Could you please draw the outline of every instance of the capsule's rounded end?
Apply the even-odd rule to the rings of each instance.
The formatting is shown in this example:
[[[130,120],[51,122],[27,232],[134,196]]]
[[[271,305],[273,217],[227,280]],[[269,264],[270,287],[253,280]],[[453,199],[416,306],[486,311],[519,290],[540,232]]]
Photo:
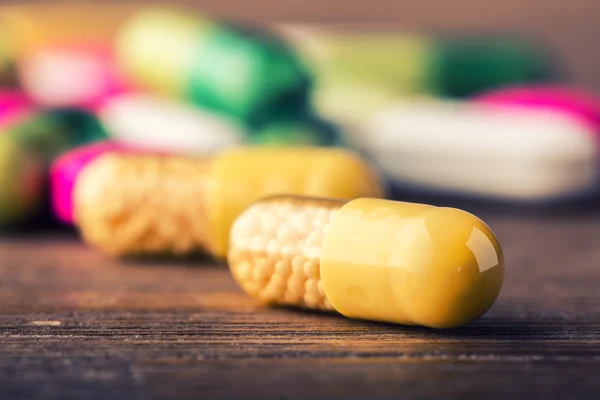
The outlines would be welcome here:
[[[503,255],[499,244],[491,230],[478,218],[464,211],[448,208],[440,208],[424,205],[373,199],[356,199],[344,205],[330,224],[324,243],[321,258],[321,275],[327,297],[336,310],[349,317],[439,328],[457,327],[476,319],[489,309],[499,294],[503,281]]]
[[[421,270],[393,274],[397,286],[395,292],[408,317],[416,324],[436,328],[449,328],[461,326],[481,316],[492,306],[500,292],[504,276],[504,261],[501,248],[495,236],[488,226],[475,216],[462,210],[447,208],[433,208],[423,216],[427,234],[418,236],[421,243],[415,243],[415,247],[421,250],[422,254],[415,256],[422,259]]]

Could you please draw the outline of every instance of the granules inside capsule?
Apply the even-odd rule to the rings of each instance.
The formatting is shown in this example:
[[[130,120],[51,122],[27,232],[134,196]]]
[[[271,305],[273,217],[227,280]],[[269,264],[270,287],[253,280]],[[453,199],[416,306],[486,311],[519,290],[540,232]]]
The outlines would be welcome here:
[[[320,273],[320,260],[323,238],[332,219],[345,201],[293,197],[276,197],[256,203],[238,218],[232,229],[229,259],[230,268],[234,276],[243,289],[251,295],[267,303],[298,306],[314,309],[333,310],[323,289]]]
[[[113,255],[170,254],[184,254],[205,251],[207,241],[207,220],[205,202],[209,164],[205,159],[159,156],[125,155],[108,154],[100,157],[88,165],[81,173],[77,181],[74,193],[76,219],[86,241]]]

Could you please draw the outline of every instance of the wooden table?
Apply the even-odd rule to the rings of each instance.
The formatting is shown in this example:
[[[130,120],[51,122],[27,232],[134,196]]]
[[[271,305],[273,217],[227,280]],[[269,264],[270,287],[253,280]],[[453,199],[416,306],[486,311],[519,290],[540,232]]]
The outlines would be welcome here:
[[[600,213],[595,211],[540,215],[494,211],[483,214],[502,242],[506,253],[507,274],[502,294],[490,312],[476,322],[459,329],[442,331],[348,320],[339,316],[265,307],[240,292],[224,266],[207,265],[206,261],[135,263],[114,262],[80,244],[74,234],[50,233],[0,239],[0,398],[90,399],[101,398],[124,399],[170,398],[343,399],[411,399],[600,398]]]

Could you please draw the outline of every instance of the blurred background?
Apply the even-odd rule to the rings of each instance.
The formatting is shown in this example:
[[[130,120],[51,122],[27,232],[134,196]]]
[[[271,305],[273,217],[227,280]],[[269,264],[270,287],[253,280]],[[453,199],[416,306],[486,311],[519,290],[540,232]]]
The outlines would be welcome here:
[[[199,1],[185,1],[180,4],[192,4],[211,14],[245,19],[262,23],[285,22],[313,22],[317,23],[383,25],[394,27],[402,31],[429,33],[465,32],[475,34],[489,31],[521,34],[544,41],[562,56],[573,82],[600,90],[600,52],[596,42],[600,5],[595,0],[575,0],[567,4],[559,0],[530,0],[524,1],[510,0],[499,2],[468,0],[457,0],[450,3],[437,0],[402,2],[389,0],[355,1],[334,0],[325,2],[310,0],[290,0],[283,2],[260,0],[249,3],[234,0],[212,1]]]
[[[377,173],[389,197],[402,200],[434,197],[444,203],[456,199],[513,206],[577,204],[597,198],[600,186],[600,103],[595,92],[600,91],[600,51],[596,43],[599,3],[589,0],[566,3],[553,0],[508,1],[482,4],[471,0],[457,0],[450,4],[432,0],[404,3],[383,0],[363,1],[198,1],[166,2],[0,1],[0,226],[18,226],[45,213],[69,225],[74,223],[72,191],[81,170],[103,153],[165,155],[216,160],[229,149],[241,147],[297,147],[340,148],[360,155]],[[288,190],[280,181],[287,179],[264,173],[263,185]]]
[[[426,0],[415,2],[400,2],[389,0],[355,1],[332,0],[325,2],[310,0],[288,0],[284,2],[269,0],[257,0],[250,3],[234,0],[207,1],[203,0],[175,1],[166,3],[170,5],[187,5],[200,11],[216,16],[239,19],[262,24],[288,22],[301,22],[337,24],[351,24],[394,27],[400,31],[430,33],[461,32],[477,33],[493,31],[524,34],[544,41],[562,55],[573,81],[600,91],[600,51],[596,43],[599,5],[595,0],[576,0],[566,4],[559,0],[529,0],[525,1],[509,0],[501,2],[483,2],[472,0],[457,0],[449,4],[436,0]],[[45,0],[39,1],[16,0],[12,1],[2,0],[0,4],[21,4],[60,3],[60,1]],[[105,0],[103,4],[119,4],[136,2]],[[81,0],[76,3],[98,4],[98,2]],[[152,5],[161,3],[155,1],[144,3]]]

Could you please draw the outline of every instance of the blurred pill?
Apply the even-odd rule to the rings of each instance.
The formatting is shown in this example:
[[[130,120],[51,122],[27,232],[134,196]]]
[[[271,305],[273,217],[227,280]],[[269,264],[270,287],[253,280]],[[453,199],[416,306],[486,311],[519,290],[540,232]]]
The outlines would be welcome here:
[[[374,159],[397,184],[431,192],[520,201],[551,201],[586,195],[598,189],[599,182],[598,171],[599,149],[593,130],[566,115],[543,110],[503,109],[442,102],[408,102],[380,112],[366,125],[364,144]]]
[[[122,28],[118,36],[116,44],[116,54],[119,65],[129,77],[140,85],[157,91],[161,93],[177,97],[186,97],[190,76],[190,66],[194,58],[194,54],[197,50],[196,42],[200,40],[205,34],[207,22],[198,15],[194,16],[160,9],[147,9],[133,15]]]
[[[71,44],[55,44],[33,51],[20,62],[20,74],[22,83],[25,89],[32,98],[41,105],[52,107],[81,107],[91,109],[95,108],[108,97],[126,90],[126,85],[118,75],[115,69],[110,48],[106,45],[98,45],[91,43],[76,43]]]
[[[74,193],[75,216],[78,226],[87,242],[110,254],[120,256],[132,255],[187,254],[207,251],[219,258],[227,254],[229,232],[233,221],[248,205],[262,197],[280,193],[301,194],[312,196],[351,198],[366,196],[379,197],[383,194],[379,181],[368,164],[359,157],[342,149],[324,148],[252,148],[233,149],[211,159],[123,154],[104,154],[86,166],[77,180]]]
[[[522,37],[507,35],[498,35],[454,36],[434,39],[435,43],[430,60],[430,86],[434,92],[443,96],[465,98],[493,88],[502,87],[509,84],[551,81],[557,78],[557,69],[548,51],[541,43]]]
[[[417,35],[357,32],[305,25],[287,24],[278,26],[279,32],[293,44],[316,75],[316,82],[313,98],[317,110],[324,116],[344,125],[360,123],[380,107],[394,103],[399,96],[410,95],[427,92],[427,65],[428,39]]]
[[[50,171],[50,185],[51,205],[54,215],[62,222],[66,224],[73,224],[73,215],[72,192],[78,176],[82,169],[89,163],[101,155],[114,152],[131,152],[133,150],[115,142],[109,141],[105,141],[79,147],[60,156],[52,165]]]
[[[292,25],[282,27],[283,32],[290,37],[317,72],[320,85],[351,83],[355,82],[388,87],[401,94],[430,93],[446,97],[466,97],[487,89],[513,83],[546,80],[554,76],[551,62],[544,47],[533,41],[507,35],[482,35],[439,37],[383,32],[364,32],[320,29]]]
[[[134,82],[144,87],[187,99],[247,123],[263,122],[281,111],[306,106],[310,80],[307,72],[291,48],[272,34],[227,23],[212,21],[202,17],[194,17],[187,13],[158,9],[147,9],[133,16],[124,26],[117,40],[117,58],[122,69]]]
[[[433,37],[395,32],[347,28],[333,28],[288,24],[279,27],[281,32],[294,43],[315,73],[316,87],[314,97],[317,110],[320,114],[343,125],[361,123],[380,107],[390,105],[400,97],[423,95],[447,97],[467,97],[488,89],[512,83],[544,81],[553,77],[552,65],[544,47],[522,38],[501,35],[445,37]]]
[[[503,107],[519,107],[527,109],[534,109],[549,110],[563,113],[580,120],[591,127],[600,134],[600,97],[590,92],[580,88],[554,85],[541,85],[539,86],[516,86],[499,89],[487,92],[475,98],[474,101],[478,103],[490,106]]]
[[[217,153],[227,148],[241,144],[245,136],[244,130],[239,126],[219,115],[179,101],[142,94],[126,94],[109,99],[100,110],[99,115],[108,132],[114,140],[136,147],[155,151],[194,155],[209,155]]]
[[[428,89],[428,59],[432,44],[429,38],[417,35],[383,32],[366,32],[347,30],[339,30],[307,25],[286,24],[278,26],[279,31],[294,44],[307,63],[316,71],[318,78],[317,82],[319,86],[335,86],[346,83],[389,87],[396,92],[408,94],[413,93],[421,93]]]
[[[353,130],[356,126],[361,124],[376,112],[383,108],[387,107],[396,103],[401,95],[388,87],[378,86],[357,82],[345,82],[338,84],[333,84],[329,86],[319,86],[313,94],[314,107],[320,114],[333,121],[340,126],[347,130]]]
[[[0,227],[15,225],[30,220],[39,215],[46,202],[46,176],[50,163],[64,151],[83,144],[106,139],[106,135],[102,127],[94,117],[80,110],[62,110],[44,111],[32,110],[12,120],[10,124],[0,127],[0,164]]]

